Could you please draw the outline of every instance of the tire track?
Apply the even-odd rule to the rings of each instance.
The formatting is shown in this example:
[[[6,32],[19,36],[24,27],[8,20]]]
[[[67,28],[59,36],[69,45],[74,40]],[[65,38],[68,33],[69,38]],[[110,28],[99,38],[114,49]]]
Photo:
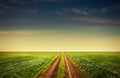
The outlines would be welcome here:
[[[66,66],[66,73],[65,78],[81,78],[80,75],[79,71],[78,70],[74,65],[70,59],[64,54],[64,58]]]
[[[38,78],[56,78],[57,70],[58,69],[61,57],[61,53],[52,63],[45,71],[38,76]]]

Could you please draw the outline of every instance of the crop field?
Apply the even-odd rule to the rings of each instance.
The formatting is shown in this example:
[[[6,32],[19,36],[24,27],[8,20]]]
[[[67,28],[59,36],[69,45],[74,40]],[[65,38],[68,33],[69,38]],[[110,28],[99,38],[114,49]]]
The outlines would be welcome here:
[[[19,52],[3,53],[4,52],[0,53],[0,78],[120,78],[120,53],[114,52],[67,52],[63,53],[53,52]]]
[[[64,78],[65,72],[65,66],[64,57],[62,55],[61,59],[57,73],[57,77],[55,78]]]
[[[37,76],[37,72],[39,74],[41,72],[45,69],[55,56],[57,54],[55,53],[49,53],[51,54],[47,53],[46,54],[44,53],[5,53],[7,54],[2,54],[2,56],[0,56],[0,78],[35,78]]]
[[[89,72],[89,74],[90,74],[92,78],[120,78],[120,53],[67,53],[76,64],[77,64],[78,68],[81,68],[79,69],[87,72]]]

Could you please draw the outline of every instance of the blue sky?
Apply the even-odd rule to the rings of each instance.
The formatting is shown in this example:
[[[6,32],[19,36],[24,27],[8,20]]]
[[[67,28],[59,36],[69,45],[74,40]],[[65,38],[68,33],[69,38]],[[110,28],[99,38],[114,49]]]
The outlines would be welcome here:
[[[120,51],[120,42],[119,44],[120,36],[120,0],[0,0],[0,47],[1,45],[0,50],[3,51],[25,51],[23,50],[30,51],[28,50],[34,51],[38,51],[45,50],[43,51],[50,50],[65,50],[66,48],[70,50],[77,50],[79,51],[84,50],[91,51],[95,50],[116,51]],[[24,48],[23,46],[24,43]]]
[[[90,25],[101,26],[119,26],[120,24],[120,0],[0,0],[0,29],[46,29],[61,28],[65,26],[70,26],[71,29],[73,25],[78,27],[79,26],[86,26]]]

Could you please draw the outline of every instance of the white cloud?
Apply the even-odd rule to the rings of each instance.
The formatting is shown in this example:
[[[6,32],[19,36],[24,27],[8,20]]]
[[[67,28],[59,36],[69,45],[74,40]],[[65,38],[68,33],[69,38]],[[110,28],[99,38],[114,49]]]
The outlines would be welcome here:
[[[77,8],[73,8],[72,10],[71,8],[71,11],[77,14],[88,15],[88,12]]]

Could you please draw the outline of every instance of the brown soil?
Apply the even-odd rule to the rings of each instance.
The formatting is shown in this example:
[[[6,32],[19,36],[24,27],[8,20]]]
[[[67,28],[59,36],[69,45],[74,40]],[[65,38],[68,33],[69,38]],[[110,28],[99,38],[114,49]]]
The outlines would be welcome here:
[[[59,66],[60,58],[61,60],[61,55],[59,55],[52,63],[45,71],[38,76],[38,78],[56,78],[57,70]]]
[[[64,78],[81,78],[80,75],[79,71],[75,66],[71,60],[64,54],[64,58],[65,64],[66,66],[64,76],[65,74]],[[38,76],[38,78],[56,78],[56,76],[59,65],[61,57],[61,53],[52,63],[47,69]]]
[[[79,71],[74,65],[72,61],[65,55],[64,54],[64,58],[66,66],[66,71],[65,69],[66,73],[66,74],[64,78],[81,78],[80,75]]]

